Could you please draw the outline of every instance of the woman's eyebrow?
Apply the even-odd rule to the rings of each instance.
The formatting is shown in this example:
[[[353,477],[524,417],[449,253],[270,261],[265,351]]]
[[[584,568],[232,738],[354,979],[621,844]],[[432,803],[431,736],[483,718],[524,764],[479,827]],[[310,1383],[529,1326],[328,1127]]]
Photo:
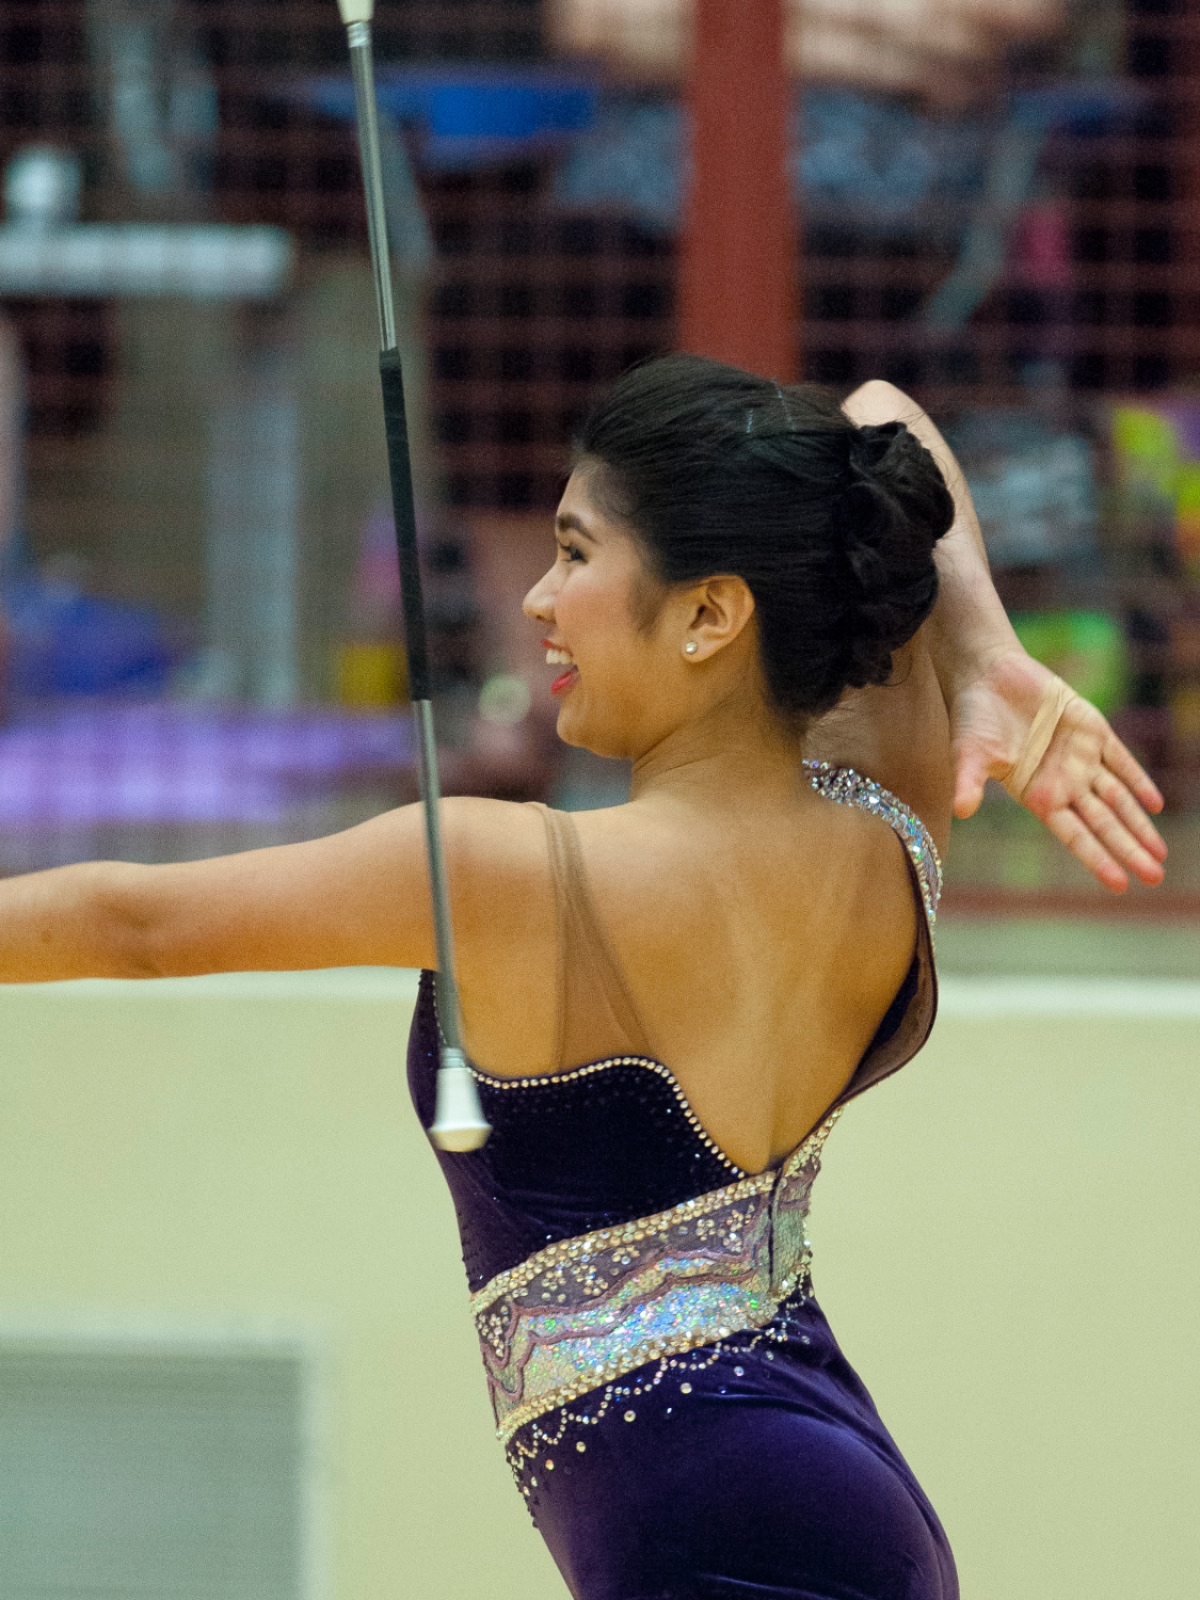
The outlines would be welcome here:
[[[569,513],[556,515],[556,529],[561,532],[573,531],[579,534],[590,542],[597,542],[595,537],[578,517]]]

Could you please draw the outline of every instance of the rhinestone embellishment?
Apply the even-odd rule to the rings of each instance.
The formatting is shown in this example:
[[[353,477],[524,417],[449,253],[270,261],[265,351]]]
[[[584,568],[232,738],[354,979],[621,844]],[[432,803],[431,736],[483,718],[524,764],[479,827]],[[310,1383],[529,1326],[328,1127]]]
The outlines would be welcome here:
[[[805,1284],[812,1253],[804,1224],[823,1145],[837,1117],[835,1111],[777,1168],[733,1183],[650,1216],[555,1243],[494,1278],[471,1298],[500,1440],[505,1443],[526,1423],[643,1365],[768,1325],[782,1302]]]
[[[804,761],[813,791],[836,803],[850,805],[881,817],[900,838],[914,867],[931,932],[934,926],[942,888],[943,870],[939,852],[929,831],[914,812],[883,786],[848,767],[839,767],[823,761]]]

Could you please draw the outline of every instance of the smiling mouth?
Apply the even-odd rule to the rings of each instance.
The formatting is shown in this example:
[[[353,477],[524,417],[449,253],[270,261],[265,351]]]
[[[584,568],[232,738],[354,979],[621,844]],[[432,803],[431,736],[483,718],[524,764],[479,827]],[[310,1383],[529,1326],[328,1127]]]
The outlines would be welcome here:
[[[567,668],[551,683],[550,690],[552,695],[563,695],[572,687],[579,676],[578,669],[569,652],[545,640],[547,665],[558,665]]]

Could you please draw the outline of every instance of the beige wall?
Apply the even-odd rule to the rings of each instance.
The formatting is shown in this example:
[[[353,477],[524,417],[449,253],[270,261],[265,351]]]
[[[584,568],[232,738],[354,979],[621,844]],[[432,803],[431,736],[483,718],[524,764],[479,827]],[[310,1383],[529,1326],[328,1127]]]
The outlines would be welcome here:
[[[317,1600],[549,1600],[564,1592],[529,1526],[490,1431],[447,1196],[405,1100],[402,1046],[413,992],[409,975],[370,972],[6,989],[0,999],[0,1333],[190,1337],[284,1335],[314,1350]],[[1200,1567],[1200,1387],[1197,1382],[1200,1101],[1200,985],[1000,986],[959,981],[925,1056],[846,1114],[830,1145],[813,1217],[818,1289],[832,1322],[942,1514],[960,1558],[966,1600],[1192,1600]]]
[[[958,1555],[965,1600],[1192,1600],[1200,1565],[1200,1289],[1193,1246],[1200,1223],[1200,985],[1104,982],[1011,984],[947,983],[944,1013],[929,1047],[904,1073],[849,1109],[833,1136],[814,1204],[817,1288],[831,1321],[938,1509]]]

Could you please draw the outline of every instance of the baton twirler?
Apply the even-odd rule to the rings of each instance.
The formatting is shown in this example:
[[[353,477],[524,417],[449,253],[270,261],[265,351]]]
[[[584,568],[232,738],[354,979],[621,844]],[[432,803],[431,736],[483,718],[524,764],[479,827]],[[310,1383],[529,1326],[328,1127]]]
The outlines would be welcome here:
[[[440,791],[432,709],[426,628],[421,584],[402,370],[397,343],[380,153],[371,32],[373,0],[337,0],[346,27],[355,94],[356,117],[380,335],[380,368],[389,471],[400,569],[409,691],[416,733],[437,957],[436,985],[441,1038],[435,1120],[429,1132],[440,1149],[459,1152],[480,1148],[490,1133],[463,1047],[451,921],[439,816]]]

